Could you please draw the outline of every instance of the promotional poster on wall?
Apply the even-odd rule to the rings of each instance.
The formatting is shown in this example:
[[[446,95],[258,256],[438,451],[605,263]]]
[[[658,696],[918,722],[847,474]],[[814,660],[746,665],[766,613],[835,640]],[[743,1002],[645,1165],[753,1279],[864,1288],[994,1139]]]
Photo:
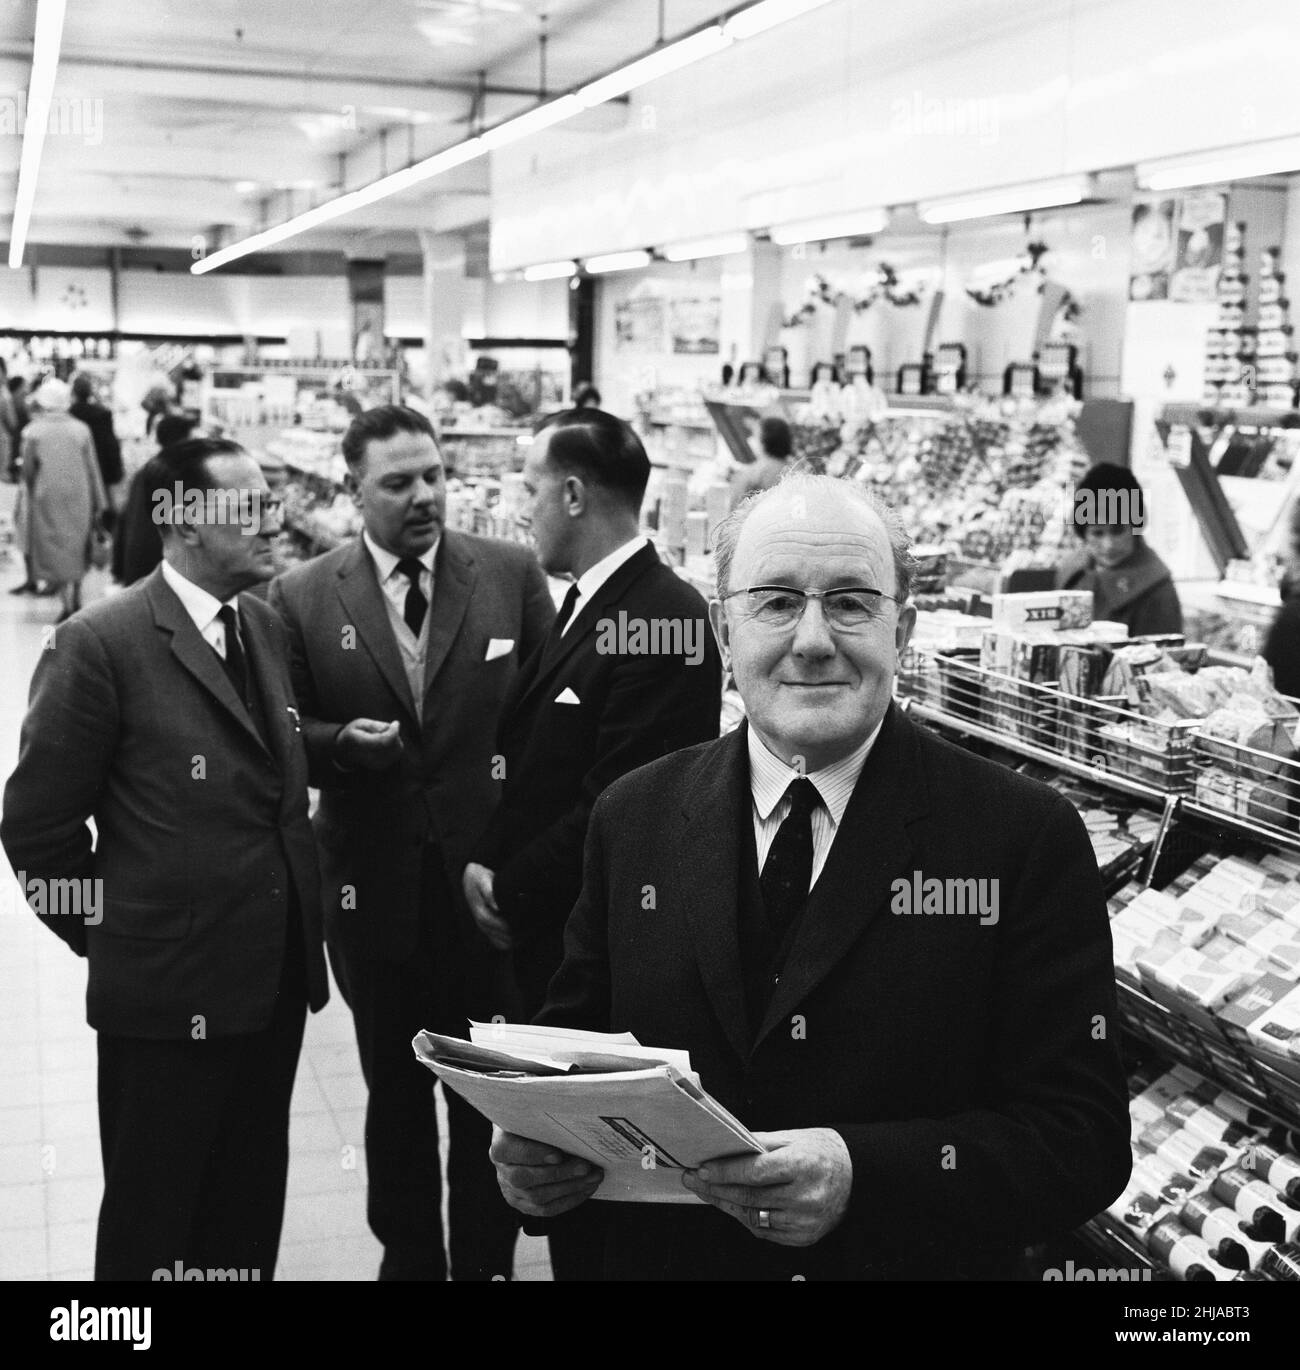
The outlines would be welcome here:
[[[716,355],[720,350],[721,310],[720,296],[707,297],[685,297],[672,299],[671,306],[672,349],[675,354]]]
[[[1175,265],[1178,242],[1175,233],[1175,213],[1178,203],[1172,196],[1136,199],[1133,207],[1131,235],[1132,257],[1129,297],[1133,301],[1164,300],[1169,298],[1170,277]]]
[[[1222,259],[1227,196],[1217,192],[1190,192],[1182,195],[1178,221],[1176,266],[1169,283],[1169,299],[1181,302],[1207,302],[1215,300]]]

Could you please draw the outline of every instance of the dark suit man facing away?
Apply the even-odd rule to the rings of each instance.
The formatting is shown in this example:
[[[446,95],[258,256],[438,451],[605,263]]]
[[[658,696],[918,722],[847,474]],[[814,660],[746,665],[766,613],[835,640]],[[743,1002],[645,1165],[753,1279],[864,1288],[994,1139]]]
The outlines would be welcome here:
[[[555,612],[534,554],[522,546],[443,529],[446,477],[429,420],[410,408],[384,405],[357,417],[342,440],[351,489],[365,524],[361,538],[282,576],[272,585],[271,602],[290,630],[293,667],[313,781],[322,791],[315,826],[322,854],[327,942],[336,977],[353,1014],[368,1096],[366,1124],[369,1222],[384,1248],[380,1279],[439,1280],[446,1278],[435,1102],[429,1074],[413,1057],[410,1041],[421,1026],[464,1036],[468,1018],[515,1013],[507,957],[478,932],[460,896],[460,873],[496,801],[500,774],[493,761],[500,708],[521,659],[542,641]],[[509,1275],[517,1221],[499,1197],[486,1155],[489,1133],[484,1120],[457,1097],[449,1095],[449,1247],[453,1280]]]
[[[598,409],[588,408],[561,413],[538,433],[524,466],[532,529],[543,568],[575,577],[547,644],[524,665],[506,707],[499,741],[506,774],[500,809],[464,879],[470,906],[487,934],[514,943],[516,972],[527,1012],[536,1013],[562,957],[564,924],[582,886],[582,852],[591,808],[604,788],[623,774],[670,752],[718,736],[722,669],[702,596],[663,564],[639,528],[639,511],[650,469],[643,446],[627,423]],[[599,1242],[580,1227],[596,1216],[584,1214],[550,1233],[556,1278],[585,1278]]]
[[[190,440],[157,455],[147,469],[163,534],[164,564],[136,586],[89,606],[60,627],[36,669],[17,768],[6,786],[0,839],[30,892],[60,880],[83,892],[92,917],[45,905],[46,924],[89,962],[87,1018],[98,1033],[98,1090],[105,1189],[97,1227],[96,1279],[143,1280],[175,1266],[247,1270],[249,1279],[273,1277],[285,1200],[290,1099],[308,1004],[316,1011],[327,1001],[317,860],[308,819],[307,768],[293,700],[283,626],[263,604],[239,592],[271,576],[275,518],[257,462],[231,441]]]

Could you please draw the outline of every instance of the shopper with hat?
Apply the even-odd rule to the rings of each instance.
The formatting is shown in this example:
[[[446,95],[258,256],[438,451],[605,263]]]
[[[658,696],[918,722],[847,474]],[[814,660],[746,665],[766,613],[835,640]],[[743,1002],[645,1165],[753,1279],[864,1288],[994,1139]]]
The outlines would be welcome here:
[[[42,383],[32,398],[34,416],[23,432],[21,443],[22,477],[25,496],[26,551],[30,567],[29,582],[46,581],[58,586],[62,601],[61,623],[81,607],[81,586],[91,563],[90,542],[109,505],[89,427],[68,413],[72,392],[64,382],[51,378]]]
[[[1090,468],[1075,488],[1071,520],[1082,547],[1065,558],[1057,571],[1058,588],[1092,591],[1094,597],[1093,618],[1099,620],[1123,622],[1132,636],[1181,632],[1183,624],[1179,600],[1168,566],[1146,543],[1142,533],[1147,521],[1144,492],[1130,469],[1105,461]]]

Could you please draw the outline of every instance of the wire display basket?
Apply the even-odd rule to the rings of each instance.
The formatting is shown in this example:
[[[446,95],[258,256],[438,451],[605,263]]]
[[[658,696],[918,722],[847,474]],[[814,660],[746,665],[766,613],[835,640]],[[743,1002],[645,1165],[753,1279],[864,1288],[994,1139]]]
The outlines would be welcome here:
[[[1300,763],[1292,757],[1197,733],[1191,745],[1195,784],[1187,806],[1210,817],[1228,816],[1266,835],[1294,841],[1300,834]]]
[[[1195,783],[1192,742],[1195,720],[1167,723],[1140,716],[1113,699],[1079,697],[1062,693],[1054,684],[1036,683],[1003,674],[980,665],[974,648],[951,651],[910,651],[904,654],[896,679],[899,694],[911,700],[920,715],[959,729],[976,730],[1017,750],[1046,759],[1067,762],[1072,770],[1092,772],[1099,779],[1117,778],[1153,795],[1191,794]]]

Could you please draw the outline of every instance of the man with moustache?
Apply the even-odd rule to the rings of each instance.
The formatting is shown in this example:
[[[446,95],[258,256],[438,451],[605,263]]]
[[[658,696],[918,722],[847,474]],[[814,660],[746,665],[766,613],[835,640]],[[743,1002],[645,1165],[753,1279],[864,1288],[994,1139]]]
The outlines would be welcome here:
[[[342,440],[349,486],[365,527],[359,538],[276,579],[269,601],[290,629],[295,681],[312,778],[322,797],[314,823],[322,858],[327,946],[340,989],[352,1010],[367,1092],[368,1221],[385,1249],[379,1274],[384,1281],[446,1279],[435,1101],[429,1076],[412,1054],[411,1039],[423,1027],[464,1036],[468,1019],[516,1013],[507,957],[478,932],[460,896],[459,878],[473,842],[494,808],[501,776],[494,743],[500,709],[520,662],[543,641],[555,613],[544,576],[531,551],[513,544],[445,529],[445,471],[432,426],[417,410],[389,404],[356,417]],[[517,1220],[501,1200],[486,1154],[489,1133],[480,1115],[449,1094],[449,1269],[453,1279],[489,1279],[510,1274]]]
[[[234,442],[198,438],[159,452],[146,470],[152,505],[162,533],[163,565],[132,587],[88,606],[58,628],[35,673],[17,768],[6,786],[0,837],[14,869],[44,882],[66,880],[95,895],[88,918],[45,908],[46,925],[88,961],[87,1019],[98,1034],[99,1113],[104,1175],[94,1264],[98,1280],[146,1280],[174,1266],[247,1270],[266,1281],[275,1269],[285,1197],[290,1100],[308,1004],[315,1012],[328,1000],[316,855],[308,819],[307,766],[297,725],[283,626],[248,590],[270,577],[278,515],[256,461]]]
[[[717,596],[709,612],[747,710],[747,725],[720,740],[670,755],[613,783],[594,805],[588,832],[582,894],[567,925],[565,955],[539,1023],[635,1034],[643,1044],[688,1049],[705,1088],[756,1133],[763,1155],[720,1157],[681,1176],[692,1205],[606,1203],[605,1278],[730,1280],[1007,1278],[1024,1246],[1083,1223],[1119,1193],[1129,1173],[1128,1121],[1106,907],[1091,847],[1074,807],[1052,790],[943,741],[912,722],[891,698],[896,662],[914,627],[909,541],[897,518],[853,483],[799,474],[741,505],[716,534]],[[529,1217],[550,1218],[581,1208],[600,1183],[601,1171],[556,1149],[499,1131],[492,1147],[503,1194]],[[1000,893],[998,922],[953,916],[903,917],[892,907],[895,880],[989,879]],[[643,912],[644,887],[656,890],[655,912]]]

